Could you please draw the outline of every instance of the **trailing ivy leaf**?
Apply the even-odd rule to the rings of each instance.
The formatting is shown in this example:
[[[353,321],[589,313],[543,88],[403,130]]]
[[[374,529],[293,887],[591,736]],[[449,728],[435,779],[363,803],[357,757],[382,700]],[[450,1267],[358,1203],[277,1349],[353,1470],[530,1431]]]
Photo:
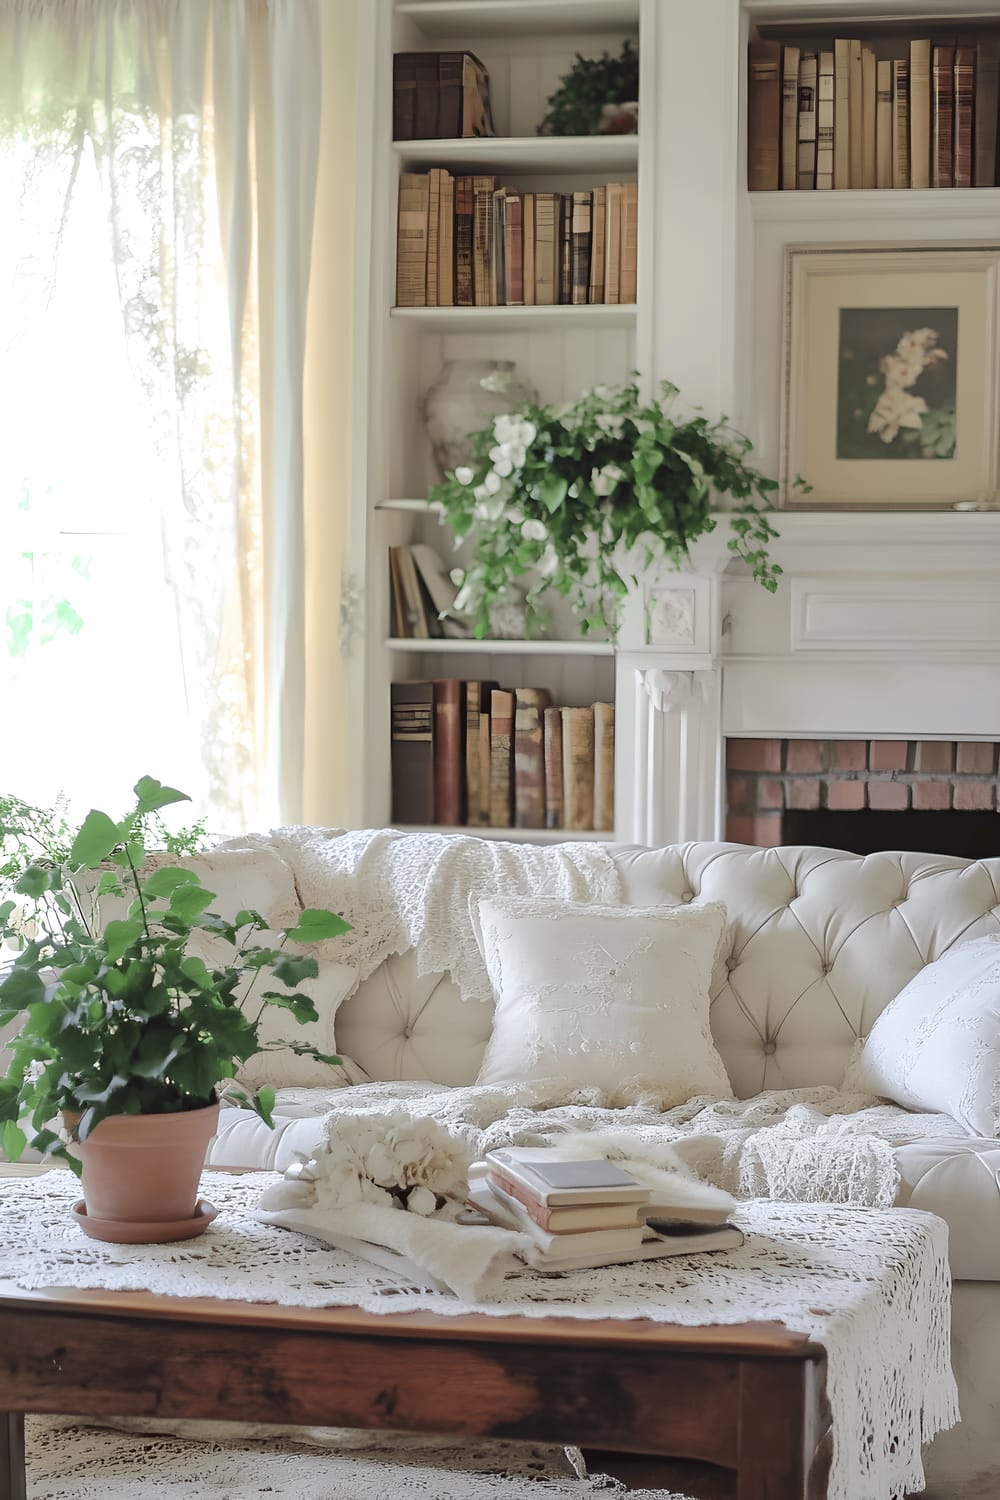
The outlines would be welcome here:
[[[141,919],[115,920],[108,922],[104,930],[104,937],[106,962],[110,965],[116,964],[130,947],[134,945],[142,938],[145,929]]]
[[[141,816],[175,803],[191,800],[189,796],[173,788],[164,786],[157,780],[149,776],[142,776],[133,789],[137,798],[137,813]]]
[[[351,925],[341,917],[323,909],[306,908],[302,911],[295,926],[283,929],[286,937],[294,941],[310,943],[337,937],[351,930]]]
[[[17,892],[35,898],[42,896],[50,887],[51,871],[37,864],[31,864],[23,872],[12,888]]]
[[[205,889],[199,884],[185,884],[174,890],[170,898],[170,912],[184,922],[192,922],[208,907],[215,898],[215,893]]]
[[[274,1089],[269,1087],[263,1087],[258,1090],[254,1099],[254,1107],[259,1116],[269,1127],[273,1128],[273,1120],[272,1113],[276,1097]]]
[[[273,967],[273,973],[280,982],[290,987],[294,987],[306,979],[318,977],[319,971],[317,960],[310,956],[298,956],[287,954],[281,956]]]
[[[180,965],[181,972],[201,988],[207,990],[211,989],[213,983],[212,976],[204,960],[196,955],[191,955],[184,959]]]
[[[0,1132],[0,1140],[5,1156],[11,1161],[18,1161],[27,1145],[27,1137],[14,1120],[8,1119],[4,1123]]]
[[[189,869],[171,866],[163,866],[152,872],[143,882],[143,895],[149,897],[169,896],[180,887],[200,884],[197,874]]]
[[[34,1002],[41,1001],[45,999],[45,986],[40,976],[32,970],[15,968],[0,984],[0,1001],[5,1006],[19,1011],[24,1009]]]
[[[298,1022],[303,1023],[314,1022],[318,1020],[318,1013],[314,1004],[307,996],[299,993],[291,993],[287,994],[276,991],[267,991],[260,997],[269,1004],[279,1008],[289,1010]]]
[[[69,852],[69,864],[75,868],[93,869],[103,861],[122,839],[122,827],[111,820],[108,815],[98,810],[91,810],[80,827]]]

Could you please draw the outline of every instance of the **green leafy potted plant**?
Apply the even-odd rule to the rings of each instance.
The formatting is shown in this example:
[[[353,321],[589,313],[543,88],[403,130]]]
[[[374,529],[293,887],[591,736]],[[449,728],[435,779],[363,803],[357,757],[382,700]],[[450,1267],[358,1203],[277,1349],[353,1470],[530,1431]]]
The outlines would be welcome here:
[[[93,809],[73,833],[59,813],[0,797],[0,895],[0,938],[12,956],[0,969],[0,1027],[19,1020],[6,1077],[0,1080],[0,1141],[7,1156],[17,1160],[28,1145],[82,1173],[88,1231],[102,1238],[169,1239],[207,1227],[195,1213],[198,1182],[207,1144],[217,1125],[219,1087],[235,1078],[239,1064],[265,1049],[258,1027],[267,1007],[283,1007],[300,1023],[318,1019],[313,1001],[298,989],[303,980],[318,976],[317,960],[302,947],[349,931],[346,921],[327,910],[309,909],[273,943],[259,940],[269,927],[258,911],[242,910],[230,921],[211,910],[214,895],[189,867],[147,858],[146,838],[160,823],[160,809],[188,798],[148,776],[137,781],[135,807],[119,821]],[[252,1095],[235,1087],[229,1094],[270,1124],[275,1092],[264,1087]],[[298,1043],[296,1049],[333,1065],[340,1060]],[[219,954],[208,962],[197,950],[207,944]],[[112,904],[116,914],[102,921],[101,904]],[[130,1201],[120,1201],[122,1189],[135,1191]],[[170,839],[175,856],[186,846]]]
[[[625,40],[620,55],[614,57],[605,51],[596,59],[576,54],[572,68],[560,81],[560,86],[547,102],[548,110],[539,128],[539,134],[573,136],[597,133],[602,128],[632,132],[638,127],[634,115],[604,126],[606,106],[635,105],[639,91],[639,58],[630,41]]]
[[[453,576],[460,587],[453,612],[472,617],[477,638],[489,636],[491,612],[517,588],[517,580],[527,579],[528,628],[537,630],[546,620],[539,599],[551,588],[570,599],[583,632],[616,633],[621,600],[638,582],[638,572],[658,559],[680,568],[694,539],[715,530],[713,507],[720,495],[733,498],[728,549],[745,560],[757,581],[773,593],[782,570],[767,557],[766,543],[777,535],[766,516],[778,485],[746,462],[752,444],[721,420],[712,422],[700,411],[684,414],[676,407],[677,388],[664,381],[658,399],[643,400],[636,381],[621,387],[598,386],[561,407],[523,401],[471,437],[473,461],[452,471],[429,493],[457,538],[472,542],[472,562]]]

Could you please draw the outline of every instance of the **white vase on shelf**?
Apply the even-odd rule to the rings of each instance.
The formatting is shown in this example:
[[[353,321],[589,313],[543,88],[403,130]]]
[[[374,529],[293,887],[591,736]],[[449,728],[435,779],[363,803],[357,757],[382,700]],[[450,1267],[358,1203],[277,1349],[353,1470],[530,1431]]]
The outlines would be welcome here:
[[[446,359],[437,380],[428,388],[423,400],[423,417],[435,465],[441,478],[457,466],[469,462],[471,451],[468,434],[482,429],[499,413],[511,411],[520,401],[537,399],[536,391],[515,377],[515,361],[484,358]]]

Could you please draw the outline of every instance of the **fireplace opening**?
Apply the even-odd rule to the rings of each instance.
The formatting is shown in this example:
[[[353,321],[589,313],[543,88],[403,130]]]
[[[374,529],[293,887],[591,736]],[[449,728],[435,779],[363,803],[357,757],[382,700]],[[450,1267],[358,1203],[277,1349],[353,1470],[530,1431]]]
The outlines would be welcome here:
[[[754,845],[809,844],[866,854],[887,849],[955,855],[968,858],[1000,857],[1000,773],[996,743],[975,741],[806,740],[805,739],[728,739],[726,743],[727,840]]]

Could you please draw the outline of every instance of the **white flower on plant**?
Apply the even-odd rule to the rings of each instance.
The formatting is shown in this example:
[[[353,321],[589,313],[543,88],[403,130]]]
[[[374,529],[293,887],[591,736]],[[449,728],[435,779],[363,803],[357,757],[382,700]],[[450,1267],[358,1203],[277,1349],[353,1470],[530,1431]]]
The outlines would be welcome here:
[[[537,565],[538,571],[544,579],[552,576],[559,570],[559,556],[550,542],[546,547]]]
[[[461,585],[452,606],[453,612],[461,614],[468,612],[476,606],[478,591],[473,581],[469,580]]]
[[[490,523],[495,523],[501,519],[505,511],[505,501],[500,495],[489,496],[478,502],[474,508],[474,515],[478,520]]]
[[[644,435],[655,431],[655,426],[653,422],[648,419],[642,418],[632,418],[633,425],[637,433]]]
[[[509,477],[514,467],[511,456],[511,446],[507,444],[502,444],[493,447],[490,451],[489,456],[493,466],[492,474],[501,478]]]
[[[608,497],[625,475],[617,464],[609,464],[600,469],[594,468],[591,472],[591,487],[596,495],[600,497]]]
[[[454,476],[458,483],[462,485],[469,485],[472,481],[474,477],[474,473],[473,469],[465,465],[460,465],[454,471]]]
[[[507,523],[513,526],[519,526],[524,520],[524,514],[522,508],[517,505],[513,505],[506,510],[504,518]]]
[[[547,540],[549,534],[548,529],[542,521],[533,518],[524,521],[521,527],[521,533],[525,540],[543,542]]]
[[[478,486],[474,492],[477,498],[485,498],[480,495],[480,490],[485,490],[485,496],[496,495],[502,487],[501,476],[498,472],[491,470],[485,476],[482,486]]]
[[[596,415],[595,424],[603,433],[616,439],[623,437],[625,425],[625,417],[621,415],[603,412]]]
[[[588,395],[604,401],[608,400],[612,394],[611,388],[604,384],[600,384],[593,387]]]
[[[574,481],[569,487],[567,493],[568,497],[574,499],[579,498],[580,494],[579,481]]]
[[[461,568],[455,568],[449,571],[449,578],[452,583],[457,588],[461,587],[465,579],[465,570]]]

